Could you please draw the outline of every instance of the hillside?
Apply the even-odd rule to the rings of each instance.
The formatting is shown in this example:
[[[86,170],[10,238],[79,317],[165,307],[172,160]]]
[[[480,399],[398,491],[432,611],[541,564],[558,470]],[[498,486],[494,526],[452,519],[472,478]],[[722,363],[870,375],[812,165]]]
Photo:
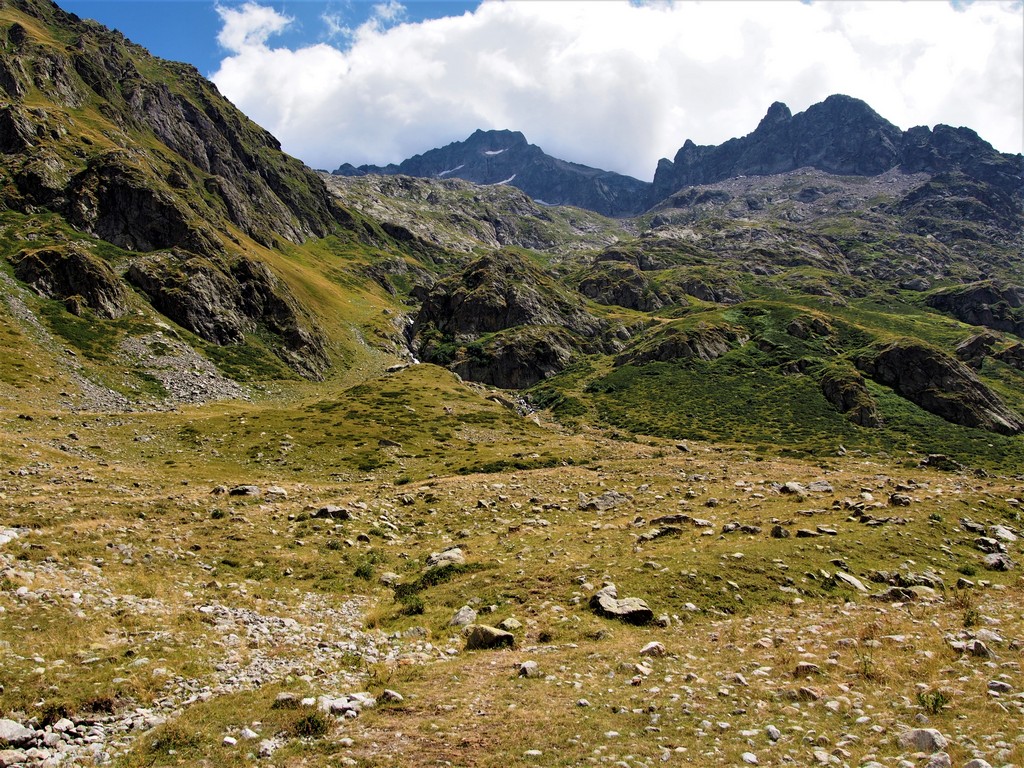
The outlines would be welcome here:
[[[754,134],[849,153],[850,164],[769,167],[751,138],[672,165],[695,176],[627,217],[538,202],[530,191],[451,178],[315,174],[289,155],[188,66],[156,59],[120,35],[41,0],[0,0],[0,664],[0,766],[438,766],[716,765],[999,766],[1022,764],[1024,581],[1020,578],[1024,450],[1024,327],[1019,158],[996,156],[964,129],[905,132],[895,162],[876,162],[814,133],[819,123],[775,106]],[[865,117],[866,135],[899,139],[857,104],[828,100]],[[912,163],[909,135],[931,159]]]

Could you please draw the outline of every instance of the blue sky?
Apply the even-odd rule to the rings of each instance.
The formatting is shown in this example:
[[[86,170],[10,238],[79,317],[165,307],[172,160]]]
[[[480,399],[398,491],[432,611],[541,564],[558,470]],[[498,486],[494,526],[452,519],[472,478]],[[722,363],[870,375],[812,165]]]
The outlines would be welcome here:
[[[686,139],[710,145],[752,132],[772,101],[783,101],[796,113],[836,92],[865,100],[881,115],[902,128],[940,123],[970,127],[1003,152],[1024,150],[1024,7],[1019,0],[942,1],[801,0],[482,0],[470,3],[417,0],[284,0],[56,0],[65,9],[115,28],[160,57],[191,62],[246,114],[277,136],[286,151],[316,168],[333,169],[345,162],[387,164],[466,137],[477,129],[515,129],[557,157],[650,180],[660,157],[672,157]]]
[[[216,39],[222,24],[216,7],[238,7],[238,2],[211,2],[207,0],[56,0],[61,7],[82,17],[93,19],[122,32],[125,36],[163,58],[191,63],[207,76],[216,71],[225,52]],[[381,0],[335,0],[331,2],[301,0],[297,2],[271,2],[266,4],[296,21],[275,40],[278,45],[295,48],[318,42],[344,43],[344,37],[331,26],[331,20],[354,31],[373,15]],[[454,0],[406,0],[403,4],[405,20],[415,23],[427,19],[460,15],[477,7],[479,3]]]

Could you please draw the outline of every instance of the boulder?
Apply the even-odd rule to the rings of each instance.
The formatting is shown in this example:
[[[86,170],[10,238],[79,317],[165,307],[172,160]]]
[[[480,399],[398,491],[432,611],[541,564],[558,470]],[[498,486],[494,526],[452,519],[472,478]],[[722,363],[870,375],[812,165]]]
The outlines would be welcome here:
[[[898,740],[899,745],[905,749],[912,749],[930,754],[945,750],[948,745],[948,741],[938,730],[918,728],[907,731],[899,735]]]
[[[471,606],[464,605],[453,616],[449,623],[450,626],[458,626],[465,627],[471,625],[476,621],[477,613]]]
[[[27,747],[35,740],[35,732],[28,728],[13,720],[7,719],[0,719],[0,743],[5,743],[14,747]]]
[[[428,556],[426,563],[429,567],[438,567],[451,564],[454,565],[465,563],[465,558],[462,549],[458,547],[450,547],[440,552],[435,552]]]
[[[638,598],[629,598],[617,599],[617,589],[614,584],[608,583],[590,599],[590,607],[597,615],[607,618],[620,620],[630,624],[639,625],[645,625],[651,622],[654,618],[653,612],[646,602]]]
[[[515,638],[512,633],[491,626],[476,624],[470,624],[465,628],[466,644],[466,650],[484,650],[504,647],[509,648],[514,646]]]

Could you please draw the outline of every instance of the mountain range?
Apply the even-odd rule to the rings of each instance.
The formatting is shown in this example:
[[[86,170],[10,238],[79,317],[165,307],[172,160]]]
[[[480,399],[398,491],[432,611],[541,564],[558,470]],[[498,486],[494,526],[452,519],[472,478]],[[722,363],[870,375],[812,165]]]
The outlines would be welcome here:
[[[6,261],[11,279],[39,297],[23,300],[52,332],[80,345],[93,380],[116,381],[119,399],[151,389],[152,369],[121,376],[133,340],[175,327],[177,350],[213,362],[220,375],[241,385],[253,377],[328,380],[370,356],[395,355],[441,365],[470,380],[504,388],[529,389],[536,403],[570,402],[590,419],[678,435],[694,426],[666,403],[649,413],[642,385],[708,366],[708,377],[749,369],[777,382],[779,393],[798,383],[818,406],[836,409],[819,427],[852,410],[860,438],[874,443],[899,416],[886,416],[876,385],[953,424],[1009,434],[1022,430],[1017,377],[1022,225],[1021,157],[998,153],[967,128],[897,129],[861,101],[837,94],[796,115],[777,102],[752,133],[711,148],[685,143],[673,160],[659,163],[653,184],[557,160],[512,131],[487,131],[389,167],[318,175],[281,151],[276,139],[246,119],[191,67],[155,59],[122,37],[40,0],[8,2],[0,82],[8,100],[0,109]],[[936,311],[1005,335],[969,343],[971,368],[956,358],[968,327],[950,331]],[[604,400],[610,381],[624,381],[617,405],[636,402],[620,416]],[[885,307],[893,303],[923,316],[919,325],[896,323]]]
[[[344,176],[375,174],[441,178],[454,176],[479,184],[511,184],[542,203],[582,207],[612,217],[628,217],[641,213],[681,189],[746,176],[770,176],[807,167],[841,176],[874,176],[896,169],[907,174],[961,172],[1020,200],[1021,194],[1021,157],[997,152],[971,129],[938,125],[933,129],[922,126],[903,131],[876,113],[864,101],[836,94],[794,116],[783,103],[775,102],[752,133],[716,146],[698,146],[688,139],[673,158],[659,161],[652,183],[553,158],[516,131],[477,131],[467,139],[384,167],[344,164],[332,173]]]

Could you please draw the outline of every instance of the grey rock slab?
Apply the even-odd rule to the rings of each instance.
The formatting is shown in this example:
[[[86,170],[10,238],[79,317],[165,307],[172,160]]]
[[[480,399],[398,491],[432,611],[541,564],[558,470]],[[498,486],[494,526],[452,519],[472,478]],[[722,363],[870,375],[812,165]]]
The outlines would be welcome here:
[[[491,626],[475,624],[466,627],[466,650],[482,650],[513,647],[516,637],[511,633]]]
[[[918,728],[907,731],[899,735],[898,740],[901,747],[931,754],[944,750],[948,745],[948,741],[938,730]]]
[[[644,600],[637,598],[630,598],[618,599],[615,584],[608,584],[592,596],[589,607],[598,615],[603,617],[621,620],[631,624],[642,625],[650,623],[654,617],[653,612]]]
[[[5,742],[13,747],[28,746],[35,738],[35,732],[10,719],[0,719],[0,742]]]
[[[475,623],[478,613],[470,605],[464,605],[457,611],[449,623],[450,626],[458,626],[465,627]]]
[[[860,592],[868,592],[868,590],[864,584],[858,579],[851,575],[841,571],[837,571],[834,576],[835,580],[842,582]]]

